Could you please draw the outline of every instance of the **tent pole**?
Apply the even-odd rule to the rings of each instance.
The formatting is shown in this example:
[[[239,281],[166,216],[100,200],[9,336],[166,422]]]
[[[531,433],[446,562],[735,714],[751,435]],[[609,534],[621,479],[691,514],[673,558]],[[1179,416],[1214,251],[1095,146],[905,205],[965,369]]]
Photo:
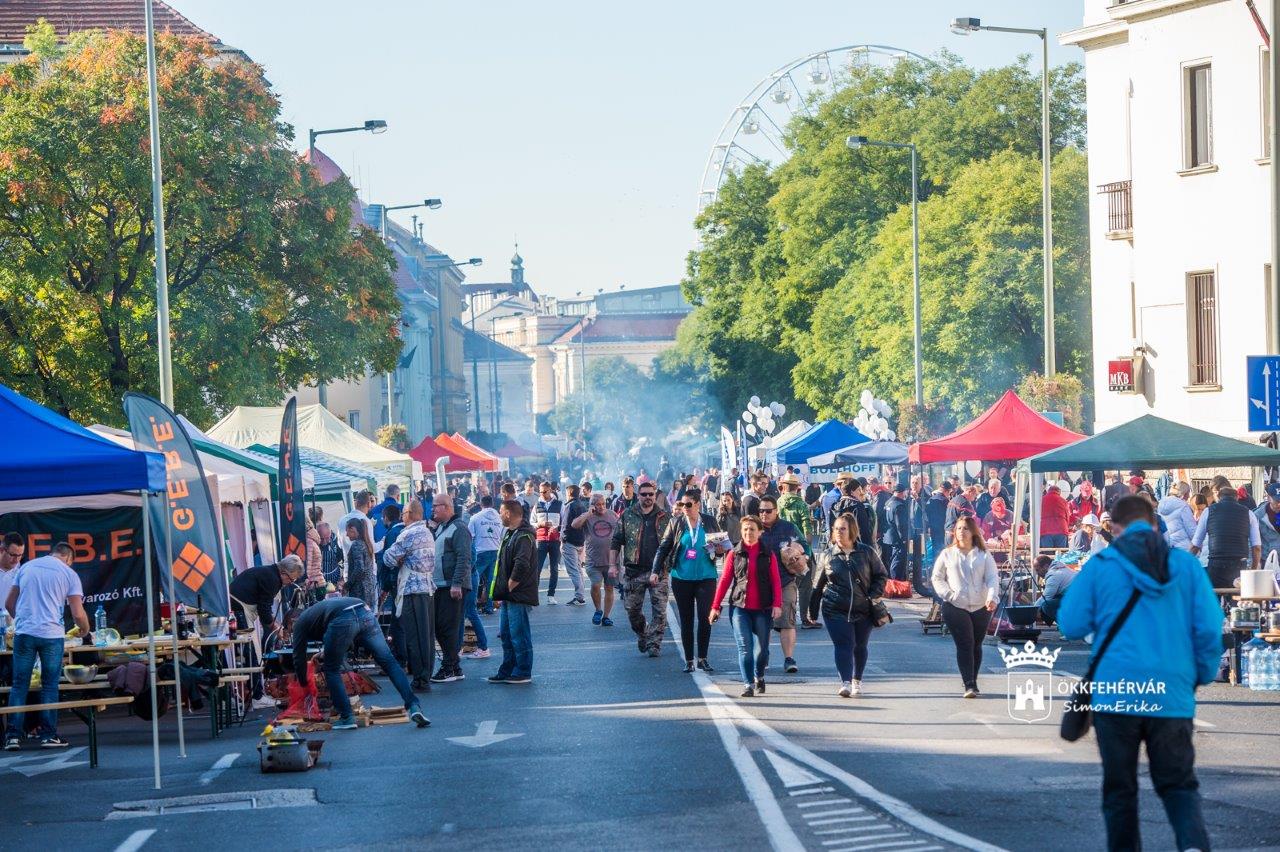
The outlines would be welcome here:
[[[156,790],[161,789],[161,781],[159,748],[158,709],[156,662],[154,594],[152,570],[150,523],[149,515],[150,497],[148,492],[141,491],[142,511],[145,587],[147,619],[149,683],[152,711],[151,727],[152,731],[154,786]]]
[[[180,757],[185,758],[185,735],[182,702],[182,687],[181,683],[178,630],[179,622],[173,572],[172,542],[169,525],[166,523],[164,531],[166,558],[166,572],[168,576],[169,596],[171,619],[170,627],[173,640],[173,664]],[[217,712],[212,707],[210,712]]]

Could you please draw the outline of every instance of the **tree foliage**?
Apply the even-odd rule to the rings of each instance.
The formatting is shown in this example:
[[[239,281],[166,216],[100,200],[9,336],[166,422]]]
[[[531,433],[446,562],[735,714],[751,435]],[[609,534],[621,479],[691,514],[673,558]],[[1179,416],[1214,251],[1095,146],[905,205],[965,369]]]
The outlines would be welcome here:
[[[1037,411],[1057,411],[1062,414],[1065,427],[1077,432],[1082,431],[1084,424],[1084,411],[1085,389],[1080,379],[1073,375],[1060,373],[1050,378],[1034,372],[1023,378],[1017,389],[1018,394],[1028,406]]]
[[[375,440],[380,445],[398,452],[406,452],[413,446],[410,442],[407,426],[401,422],[381,425],[375,432]]]
[[[759,164],[727,176],[717,199],[695,220],[703,245],[690,254],[683,289],[695,307],[667,360],[699,366],[724,410],[737,410],[752,393],[782,400],[799,415],[852,417],[862,388],[870,388],[902,411],[912,398],[910,158],[906,150],[866,147],[851,151],[844,141],[852,134],[888,142],[914,142],[919,154],[921,261],[926,410],[915,421],[925,432],[973,415],[1041,363],[1040,83],[1025,57],[1007,67],[975,72],[945,52],[934,62],[909,61],[852,70],[834,95],[797,115],[787,129],[791,157],[774,170]],[[1077,66],[1069,65],[1051,73],[1055,162],[1055,258],[1059,368],[1082,375],[1088,370],[1086,172],[1083,154],[1083,82]]]
[[[368,228],[352,229],[353,189],[345,179],[324,185],[289,149],[293,129],[279,120],[280,105],[256,64],[215,54],[205,41],[161,36],[157,52],[176,408],[199,422],[236,404],[275,404],[287,389],[302,383],[352,378],[393,366],[401,344],[395,331],[400,309],[389,271],[391,254]],[[129,389],[157,393],[154,252],[144,39],[125,32],[79,34],[62,45],[44,23],[30,34],[31,57],[0,70],[0,249],[6,261],[0,272],[0,322],[7,340],[0,359],[0,381],[81,421],[120,422],[120,396]]]

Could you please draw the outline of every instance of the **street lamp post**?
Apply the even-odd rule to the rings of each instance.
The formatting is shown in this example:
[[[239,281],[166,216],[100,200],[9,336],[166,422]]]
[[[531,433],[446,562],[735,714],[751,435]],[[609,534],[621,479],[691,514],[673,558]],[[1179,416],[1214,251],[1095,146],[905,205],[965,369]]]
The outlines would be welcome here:
[[[315,141],[320,135],[339,134],[353,132],[369,132],[375,134],[384,133],[388,127],[386,120],[366,120],[362,126],[343,128],[322,129],[320,130],[310,129],[308,141],[308,161],[314,163]],[[320,381],[317,385],[318,401],[322,406],[327,408],[327,384]]]
[[[159,387],[161,402],[173,409],[174,404],[169,325],[169,311],[164,206],[163,200],[156,61],[153,5],[152,0],[145,1],[146,47],[152,182],[153,220],[154,224],[157,327],[157,351],[159,363]]]
[[[472,396],[476,427],[476,431],[481,431],[478,392],[478,359],[473,356],[472,361],[473,385]],[[483,262],[483,258],[473,257],[464,261],[450,262],[434,267],[435,269],[460,268],[464,266],[480,266]],[[442,281],[437,274],[437,294],[439,317],[443,325],[443,297]],[[470,330],[475,336],[475,312],[473,304],[470,311]],[[491,291],[477,290],[469,292],[472,297]],[[446,254],[436,256],[428,256],[428,261],[438,258],[449,259]]]
[[[922,372],[922,339],[921,296],[919,262],[918,189],[917,147],[912,143],[901,143],[870,140],[864,136],[849,136],[846,141],[848,147],[855,150],[866,146],[902,149],[909,149],[911,164],[912,261],[913,265],[913,312],[914,380],[915,402],[918,409],[922,408],[924,403]]]
[[[1051,176],[1051,149],[1049,99],[1049,71],[1047,29],[1006,27],[983,25],[979,18],[962,17],[953,19],[951,28],[954,33],[963,35],[981,30],[1038,36],[1042,42],[1042,191],[1043,241],[1044,363],[1045,375],[1051,378],[1056,372],[1055,332],[1054,327],[1054,286]]]
[[[442,201],[437,198],[427,198],[422,201],[408,204],[382,207],[379,224],[380,228],[380,236],[384,243],[388,242],[387,231],[387,214],[392,211],[410,209],[425,208],[433,210],[438,209],[442,206]],[[393,373],[394,367],[385,374],[385,387],[387,398],[387,413],[386,426],[394,423]],[[444,403],[442,399],[442,414],[444,410]],[[320,135],[314,131],[313,134]]]

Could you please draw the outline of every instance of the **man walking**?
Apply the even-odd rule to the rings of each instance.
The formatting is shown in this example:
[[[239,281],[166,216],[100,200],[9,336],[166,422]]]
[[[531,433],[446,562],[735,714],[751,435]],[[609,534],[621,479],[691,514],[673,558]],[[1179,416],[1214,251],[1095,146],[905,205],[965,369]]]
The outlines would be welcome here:
[[[477,595],[476,600],[481,612],[487,615],[494,612],[492,600],[489,596],[489,588],[503,532],[503,527],[499,514],[493,507],[493,498],[486,494],[480,497],[480,511],[473,515],[468,522],[468,529],[472,536],[475,548],[475,560],[474,571],[477,578],[476,589]]]
[[[525,520],[524,507],[518,500],[505,500],[500,513],[505,530],[500,546],[490,593],[493,600],[501,601],[499,636],[503,650],[503,659],[498,671],[487,679],[490,683],[526,684],[531,682],[533,648],[529,618],[532,608],[538,606],[538,581],[540,574],[536,561],[535,531]]]
[[[620,561],[624,570],[624,605],[632,628],[636,635],[639,651],[655,658],[659,656],[666,625],[666,614],[669,591],[667,584],[653,581],[651,575],[661,536],[669,520],[669,514],[655,507],[657,490],[654,483],[646,482],[639,487],[639,504],[623,513],[611,543],[610,572],[616,572]],[[651,617],[647,622],[642,609],[646,592],[649,596]]]
[[[573,523],[577,518],[586,514],[589,508],[590,483],[584,480],[580,486],[570,485],[566,491],[567,500],[561,520],[561,552],[563,563],[573,585],[574,593],[567,605],[574,606],[585,606],[583,594],[582,548],[585,540],[585,535],[581,527],[575,527]]]
[[[592,496],[588,511],[573,522],[573,526],[583,531],[586,574],[591,584],[590,593],[594,607],[593,624],[608,627],[614,626],[610,616],[614,601],[614,590],[617,572],[610,567],[610,550],[613,538],[620,522],[617,516],[607,508],[604,494],[597,493]]]
[[[5,601],[5,607],[14,621],[13,666],[14,679],[9,699],[10,706],[26,705],[36,659],[40,660],[41,672],[40,704],[57,703],[64,650],[64,607],[69,607],[75,622],[86,639],[90,637],[90,624],[83,606],[83,591],[79,575],[70,567],[74,552],[66,542],[56,544],[50,555],[36,558],[17,568]],[[57,710],[42,710],[42,723],[39,729],[40,746],[47,749],[67,747],[68,743],[57,735]],[[17,713],[5,738],[5,751],[19,750],[21,744],[20,735],[24,729],[25,713]]]
[[[437,587],[437,556],[434,538],[424,519],[422,503],[415,498],[405,508],[403,516],[406,524],[394,542],[384,553],[384,563],[396,572],[393,612],[399,630],[395,632],[397,642],[403,637],[404,649],[398,649],[407,661],[408,669],[413,678],[412,689],[430,691],[430,681],[435,652],[435,611],[433,600]],[[449,499],[437,494],[435,499]]]
[[[796,473],[787,473],[777,481],[781,492],[777,502],[779,518],[790,522],[801,534],[811,549],[814,535],[811,510],[800,494],[801,480]],[[809,606],[813,588],[812,570],[816,567],[816,562],[811,561],[811,571],[796,578],[800,624],[803,629],[814,629],[820,627],[819,623],[809,618]]]
[[[441,649],[442,661],[440,668],[431,678],[432,682],[439,683],[456,681],[465,678],[459,663],[459,656],[463,627],[462,623],[463,599],[472,582],[472,537],[466,525],[456,513],[453,500],[445,495],[436,495],[433,501],[433,518],[437,524],[435,535],[435,585],[437,589],[448,589],[448,594],[436,593],[434,603],[435,637]]]
[[[532,511],[532,524],[535,530],[537,543],[537,562],[540,575],[544,562],[549,563],[550,570],[547,594],[547,605],[557,605],[555,594],[557,586],[561,554],[560,521],[563,511],[562,501],[556,497],[550,481],[543,481],[539,487],[539,497]]]
[[[1192,539],[1191,554],[1197,555],[1207,547],[1208,553],[1208,570],[1213,588],[1231,588],[1239,577],[1243,566],[1248,562],[1255,571],[1261,567],[1261,538],[1258,517],[1238,500],[1236,490],[1228,484],[1218,488],[1218,499],[1202,513]],[[1112,517],[1113,527],[1116,519],[1113,511]]]
[[[620,517],[625,511],[638,504],[639,500],[636,490],[636,480],[630,476],[626,476],[623,481],[622,490],[607,507],[616,515]]]
[[[754,515],[759,516],[760,498],[768,494],[769,476],[759,470],[751,475],[750,482],[750,491],[744,495],[741,502],[742,508],[742,517]]]
[[[783,549],[792,544],[798,544],[804,549],[806,557],[812,562],[812,554],[807,542],[797,528],[788,521],[780,518],[775,497],[766,495],[760,499],[759,516],[763,526],[760,542],[762,546],[772,550],[777,559],[780,570],[782,589],[781,615],[774,619],[773,629],[779,633],[780,642],[784,655],[784,670],[788,673],[796,673],[799,668],[794,658],[798,604],[798,593],[797,578],[786,569]]]
[[[1099,649],[1124,611],[1130,613],[1096,667],[1092,692],[1093,721],[1103,768],[1102,807],[1110,850],[1140,849],[1138,762],[1140,745],[1145,742],[1152,784],[1162,801],[1180,850],[1211,848],[1194,769],[1193,726],[1196,688],[1214,681],[1222,651],[1222,611],[1199,561],[1186,552],[1169,546],[1155,528],[1154,506],[1141,495],[1122,496],[1111,510],[1114,541],[1088,561],[1064,596],[1056,618],[1065,640],[1094,634],[1094,649]]]

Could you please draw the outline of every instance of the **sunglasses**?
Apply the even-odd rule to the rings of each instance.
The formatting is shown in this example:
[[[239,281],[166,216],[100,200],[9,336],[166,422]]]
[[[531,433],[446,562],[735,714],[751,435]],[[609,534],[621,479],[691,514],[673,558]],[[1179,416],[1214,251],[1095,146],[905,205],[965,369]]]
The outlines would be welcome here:
[[[653,498],[656,494],[656,492],[650,491],[646,492],[642,491],[638,493],[641,498]]]
[[[768,515],[775,514],[777,510],[775,509],[762,508],[758,511],[762,515]]]
[[[675,505],[679,508],[696,508],[699,504],[695,502],[677,502]]]

